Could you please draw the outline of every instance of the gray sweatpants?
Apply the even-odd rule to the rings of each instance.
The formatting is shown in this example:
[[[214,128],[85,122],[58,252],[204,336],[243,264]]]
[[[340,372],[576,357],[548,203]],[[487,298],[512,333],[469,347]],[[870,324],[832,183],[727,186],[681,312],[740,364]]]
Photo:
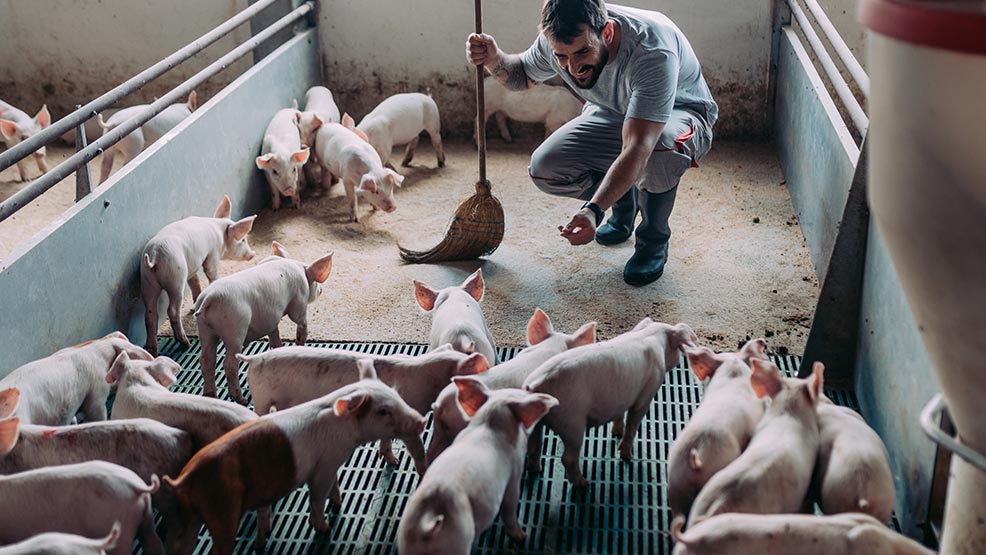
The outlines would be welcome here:
[[[553,195],[589,200],[606,173],[621,151],[624,116],[588,102],[580,115],[558,129],[541,144],[532,155],[529,171],[532,180],[540,190]],[[635,188],[652,193],[663,193],[675,188],[685,171],[703,157],[711,147],[712,131],[704,118],[688,110],[674,109],[653,153],[635,184]]]

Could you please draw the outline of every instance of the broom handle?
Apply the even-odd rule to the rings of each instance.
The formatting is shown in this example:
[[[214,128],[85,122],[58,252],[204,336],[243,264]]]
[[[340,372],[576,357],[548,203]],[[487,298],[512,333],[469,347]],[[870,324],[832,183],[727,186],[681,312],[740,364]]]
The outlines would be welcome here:
[[[477,135],[479,156],[479,182],[476,186],[483,185],[489,193],[489,185],[486,178],[486,153],[485,122],[486,118],[485,111],[484,68],[483,64],[476,67],[476,90],[477,112],[478,123],[477,127],[478,131]],[[477,35],[482,33],[482,11],[481,0],[475,0],[475,26]]]

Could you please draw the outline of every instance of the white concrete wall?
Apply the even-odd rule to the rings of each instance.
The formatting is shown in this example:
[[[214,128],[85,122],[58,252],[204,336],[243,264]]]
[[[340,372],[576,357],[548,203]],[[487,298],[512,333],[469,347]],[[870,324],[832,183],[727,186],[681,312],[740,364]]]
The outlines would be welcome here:
[[[125,0],[8,0],[0,3],[0,97],[33,114],[46,102],[56,118],[74,109],[75,104],[93,99],[200,36],[247,6],[247,0],[171,0],[156,2]],[[246,24],[195,57],[123,101],[123,106],[145,102],[180,83],[250,36],[250,25]],[[252,58],[248,55],[232,67],[210,79],[199,91],[200,104],[252,64]]]
[[[473,71],[465,60],[465,38],[474,28],[473,3],[442,0],[420,0],[396,2],[392,0],[320,0],[319,28],[325,83],[335,91],[340,108],[359,118],[381,100],[394,93],[430,89],[442,110],[446,129],[459,134],[468,134],[475,111]],[[663,0],[624,0],[628,5],[665,12],[684,31],[702,62],[706,78],[721,109],[717,135],[764,135],[770,40],[770,3],[762,0]],[[516,53],[528,47],[536,36],[541,2],[534,0],[487,0],[484,4],[484,30],[494,35],[503,50]]]

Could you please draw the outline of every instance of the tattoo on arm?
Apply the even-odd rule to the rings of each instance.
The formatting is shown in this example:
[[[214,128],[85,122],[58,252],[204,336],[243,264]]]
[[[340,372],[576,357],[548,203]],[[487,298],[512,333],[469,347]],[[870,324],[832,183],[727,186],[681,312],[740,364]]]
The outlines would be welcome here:
[[[503,54],[500,58],[497,64],[489,68],[491,75],[507,88],[513,90],[522,90],[530,88],[537,84],[537,83],[529,78],[524,70],[519,55],[511,55]]]

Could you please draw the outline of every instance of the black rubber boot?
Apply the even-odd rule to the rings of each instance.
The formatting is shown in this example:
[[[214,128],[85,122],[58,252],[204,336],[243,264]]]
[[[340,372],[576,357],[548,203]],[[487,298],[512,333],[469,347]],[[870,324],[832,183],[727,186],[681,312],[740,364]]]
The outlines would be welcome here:
[[[632,187],[626,194],[614,203],[610,217],[596,230],[595,237],[596,242],[603,245],[614,245],[622,243],[628,240],[632,234],[638,206],[636,201],[637,191],[636,187]]]
[[[667,192],[658,194],[638,191],[637,203],[641,214],[641,221],[635,232],[635,252],[627,262],[624,271],[624,281],[629,284],[638,286],[652,283],[662,276],[667,258],[668,244],[671,234],[668,221],[674,205],[677,187]]]

